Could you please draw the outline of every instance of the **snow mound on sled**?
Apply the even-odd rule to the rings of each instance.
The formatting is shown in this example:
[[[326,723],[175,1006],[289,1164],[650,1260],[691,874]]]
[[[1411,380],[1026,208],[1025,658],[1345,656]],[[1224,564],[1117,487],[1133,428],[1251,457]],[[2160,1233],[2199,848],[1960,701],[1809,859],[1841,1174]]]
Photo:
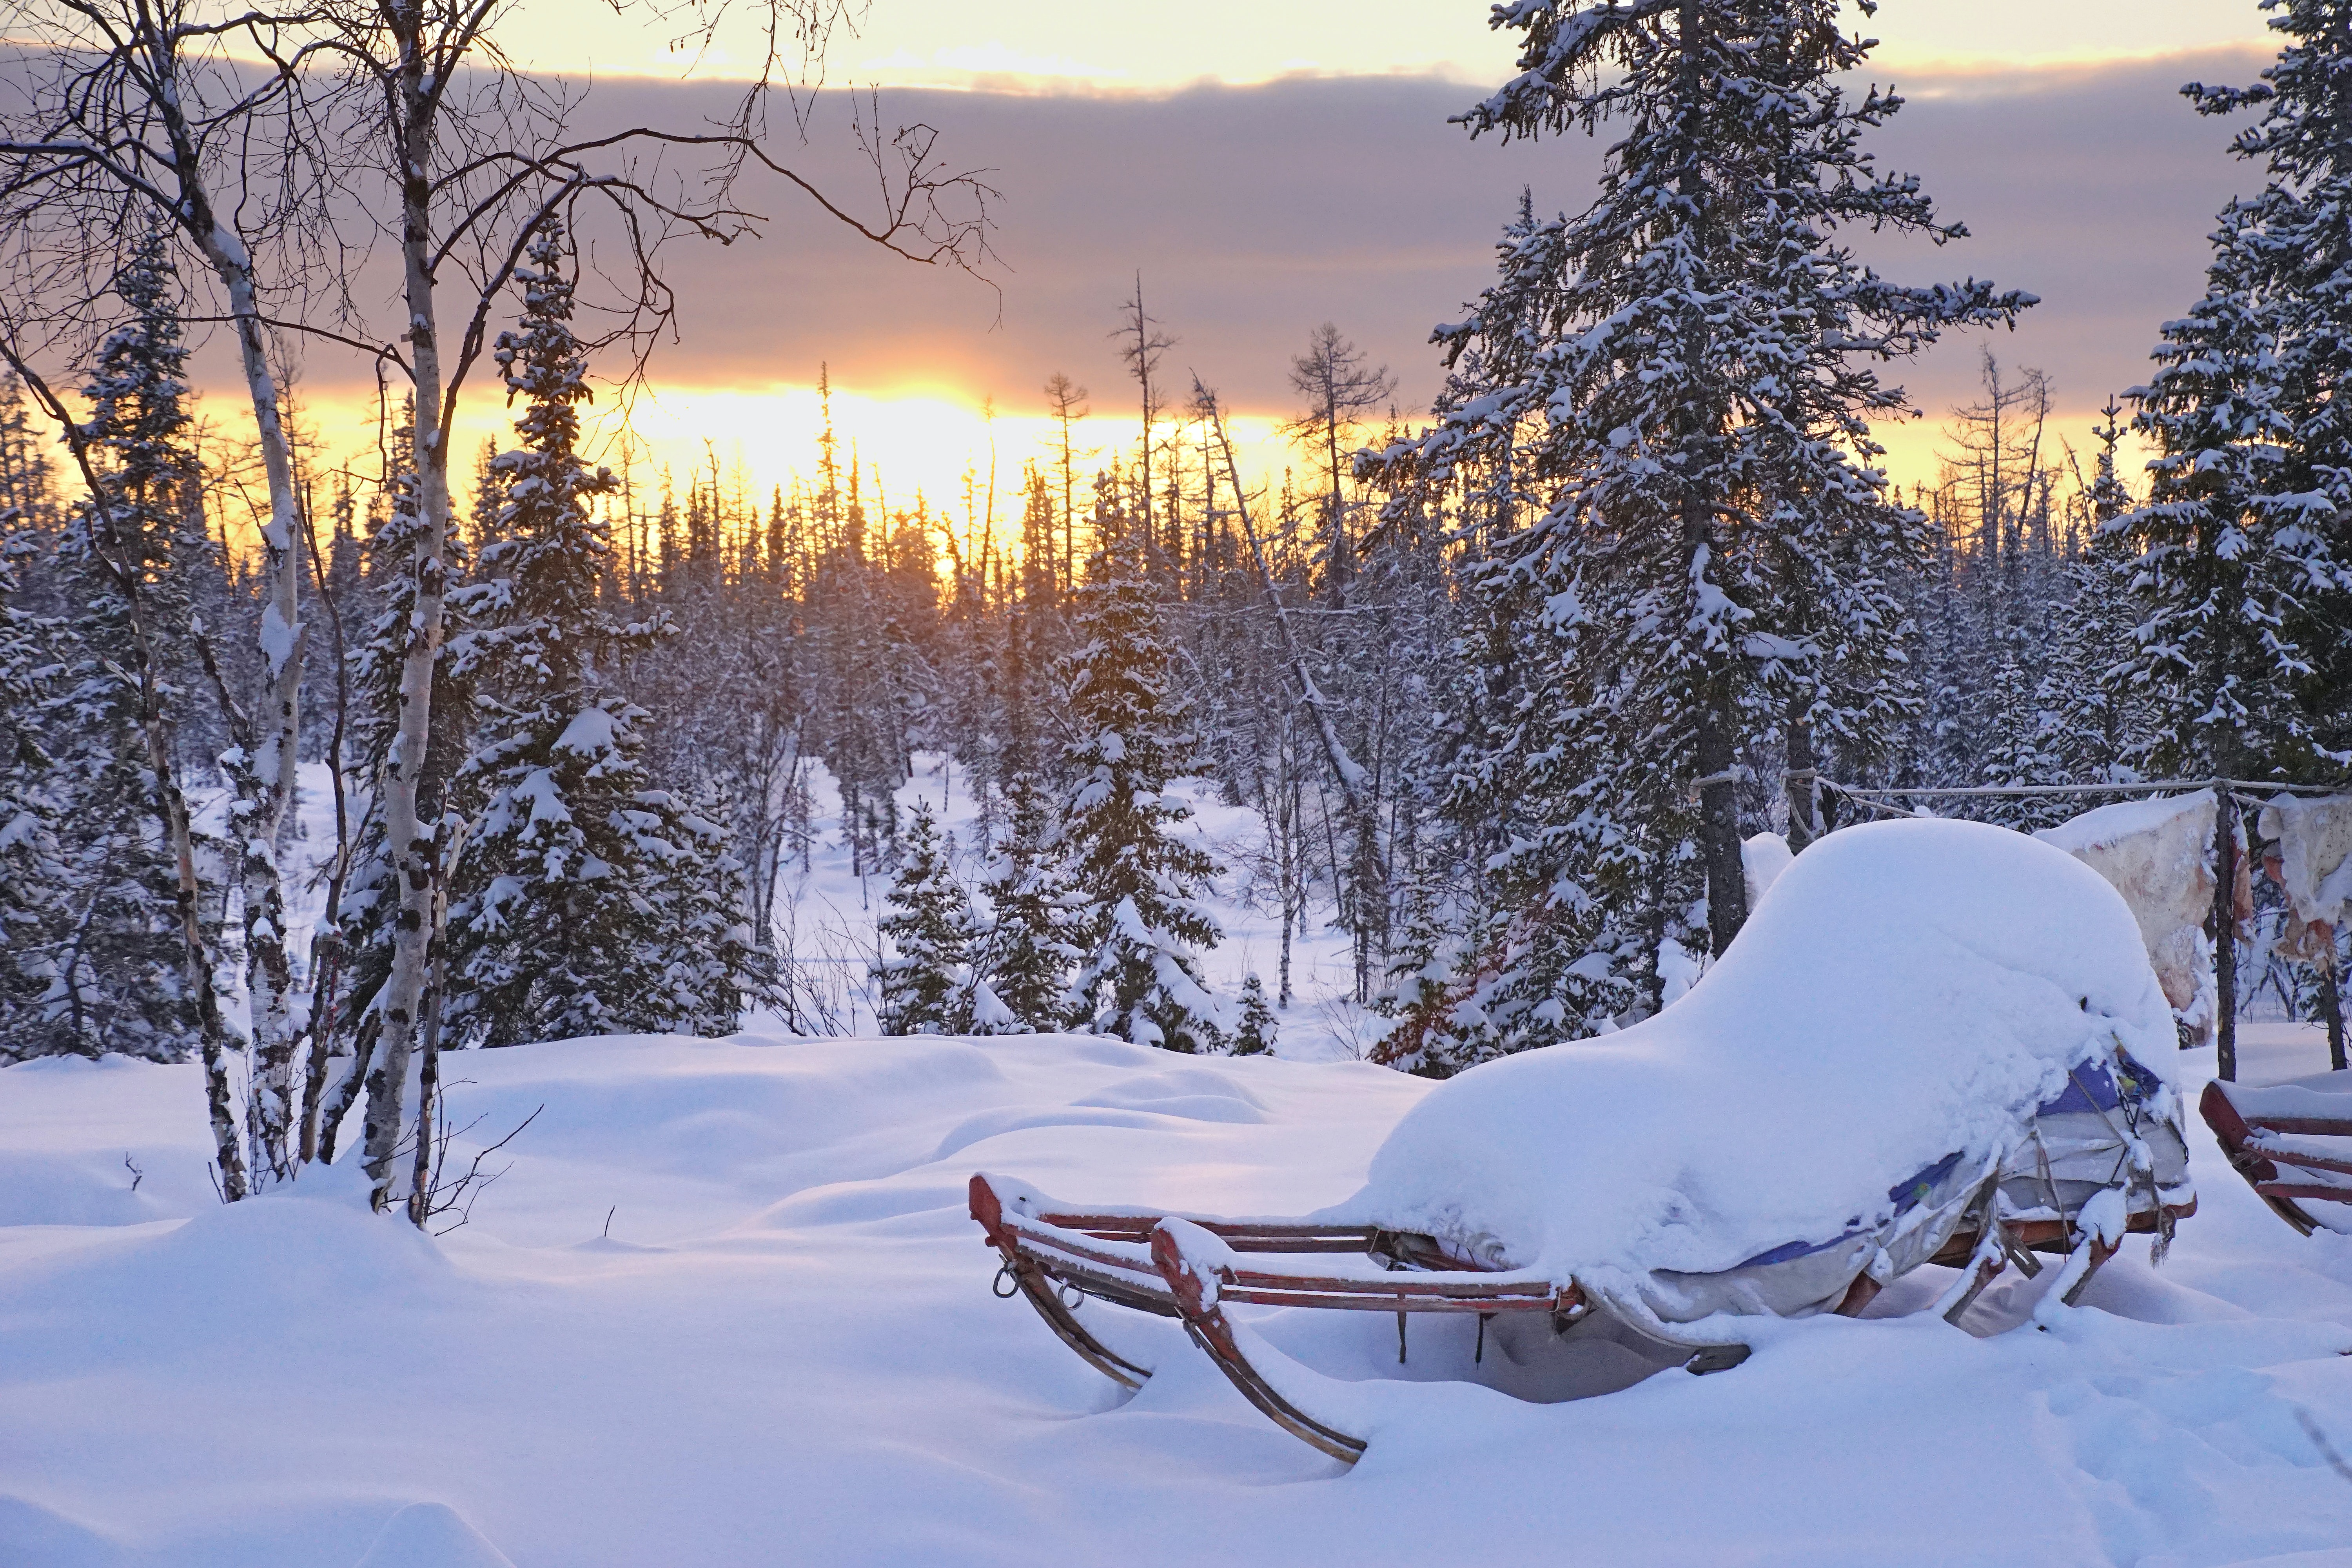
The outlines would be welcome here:
[[[1956,1153],[1970,1172],[2020,1146],[2033,1110],[2068,1089],[2070,1068],[2111,1059],[2118,1044],[2141,1064],[2163,1064],[2176,1052],[2175,1026],[2129,908],[2100,876],[2061,850],[2005,828],[1926,819],[1853,826],[1814,843],[1779,879],[1726,954],[1685,997],[1622,1033],[1490,1061],[1439,1086],[1404,1117],[1373,1159],[1365,1193],[1348,1207],[1465,1246],[1492,1265],[1541,1269],[1619,1297],[1654,1271],[1713,1275],[1801,1245],[1815,1247],[1890,1218],[1901,1191]]]

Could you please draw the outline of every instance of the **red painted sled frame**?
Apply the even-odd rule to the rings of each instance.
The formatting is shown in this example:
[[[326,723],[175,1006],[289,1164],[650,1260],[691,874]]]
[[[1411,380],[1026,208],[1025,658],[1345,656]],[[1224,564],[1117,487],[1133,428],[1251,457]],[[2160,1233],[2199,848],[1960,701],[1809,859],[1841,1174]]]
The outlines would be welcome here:
[[[1064,1289],[1179,1321],[1244,1397],[1282,1428],[1344,1464],[1355,1463],[1368,1445],[1300,1410],[1253,1363],[1222,1309],[1224,1302],[1396,1312],[1402,1360],[1406,1315],[1417,1312],[1475,1313],[1481,1324],[1498,1312],[1547,1312],[1559,1329],[1585,1318],[1592,1306],[1575,1282],[1561,1285],[1527,1271],[1489,1268],[1426,1236],[1359,1226],[1167,1215],[1131,1209],[1074,1211],[1038,1208],[1012,1184],[982,1173],[969,1183],[970,1212],[1003,1260],[1000,1277],[1024,1297],[1061,1340],[1097,1370],[1133,1391],[1152,1374],[1108,1349],[1078,1320]],[[2010,1261],[2030,1277],[2041,1271],[2032,1253],[2091,1249],[2087,1266],[2065,1295],[2071,1306],[2116,1249],[2060,1219],[1986,1224],[1979,1210],[1930,1261],[1969,1273],[1946,1316],[1955,1321]],[[1244,1258],[1252,1254],[1348,1256],[1368,1259],[1371,1268],[1255,1268]],[[1727,1370],[1748,1359],[1748,1346],[1728,1342],[1696,1349],[1683,1364],[1695,1374]],[[1881,1289],[1867,1274],[1858,1276],[1834,1312],[1858,1316]],[[2158,1216],[2147,1211],[2128,1217],[2129,1233],[2155,1231]],[[2195,1213],[2194,1200],[2168,1211],[2175,1220]]]
[[[1128,1388],[1139,1389],[1150,1374],[1101,1344],[1061,1297],[1064,1289],[1178,1321],[1244,1397],[1278,1426],[1334,1458],[1352,1465],[1367,1443],[1316,1419],[1294,1405],[1250,1361],[1223,1310],[1225,1301],[1395,1312],[1401,1323],[1412,1312],[1476,1313],[1482,1320],[1501,1311],[1544,1311],[1564,1325],[1590,1310],[1580,1289],[1517,1271],[1483,1269],[1427,1237],[1361,1226],[1170,1215],[1141,1211],[1026,1212],[1028,1202],[978,1173],[970,1182],[970,1211],[1003,1259],[1003,1272],[1065,1343],[1098,1370]],[[1342,1263],[1328,1270],[1250,1268],[1235,1255],[1349,1255],[1374,1259],[1374,1268],[1359,1272]]]
[[[2300,1205],[2318,1201],[2352,1204],[2352,1188],[2293,1181],[2278,1167],[2352,1174],[2352,1160],[2288,1149],[2267,1135],[2337,1137],[2352,1140],[2352,1118],[2243,1115],[2218,1079],[2207,1083],[2199,1109],[2231,1165],[2274,1212],[2304,1236],[2319,1228],[2318,1221]]]

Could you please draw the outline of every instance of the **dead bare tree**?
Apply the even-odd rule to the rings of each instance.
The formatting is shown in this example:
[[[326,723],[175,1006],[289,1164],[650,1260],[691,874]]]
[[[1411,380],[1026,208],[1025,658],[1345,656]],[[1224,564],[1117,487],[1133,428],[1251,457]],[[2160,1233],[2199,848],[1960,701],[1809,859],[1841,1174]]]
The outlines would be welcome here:
[[[1118,344],[1120,358],[1139,384],[1141,429],[1139,490],[1143,536],[1148,550],[1158,548],[1159,537],[1153,529],[1152,491],[1154,426],[1166,407],[1164,395],[1155,386],[1154,378],[1164,352],[1177,342],[1146,310],[1140,272],[1136,273],[1132,294],[1119,304],[1119,324],[1108,334]]]
[[[1353,758],[1340,735],[1330,705],[1309,668],[1307,650],[1282,600],[1254,521],[1216,395],[1195,375],[1193,410],[1213,437],[1223,455],[1239,522],[1273,616],[1283,658],[1289,668],[1300,703],[1312,717],[1330,775],[1341,794],[1349,842],[1345,860],[1335,848],[1331,858],[1354,936],[1357,1000],[1370,999],[1374,921],[1384,920],[1388,900],[1384,859],[1380,851],[1378,815],[1371,775]]]
[[[1084,453],[1073,445],[1073,426],[1088,416],[1088,389],[1074,383],[1066,374],[1055,372],[1044,385],[1050,413],[1057,426],[1056,464],[1060,480],[1064,539],[1058,578],[1061,592],[1066,595],[1076,587],[1076,462]]]
[[[1364,417],[1392,398],[1397,386],[1384,366],[1369,367],[1363,352],[1339,333],[1335,324],[1327,322],[1311,332],[1307,352],[1294,358],[1288,376],[1291,387],[1307,400],[1306,411],[1282,426],[1286,436],[1321,456],[1326,471],[1327,598],[1334,610],[1343,606],[1355,560],[1348,528],[1349,505],[1343,481],[1352,463],[1355,437]]]

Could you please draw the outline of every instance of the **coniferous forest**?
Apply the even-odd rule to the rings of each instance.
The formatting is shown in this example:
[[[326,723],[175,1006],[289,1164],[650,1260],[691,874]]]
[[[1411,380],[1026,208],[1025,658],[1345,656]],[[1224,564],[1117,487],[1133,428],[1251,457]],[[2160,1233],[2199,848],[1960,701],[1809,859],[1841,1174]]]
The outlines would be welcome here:
[[[587,167],[551,128],[494,195],[393,188],[425,251],[481,241],[487,270],[437,284],[419,260],[404,303],[511,414],[511,434],[479,454],[447,450],[455,386],[421,326],[387,378],[380,433],[316,428],[274,366],[250,288],[270,249],[221,243],[206,153],[131,177],[58,153],[77,113],[178,144],[147,58],[99,54],[44,137],[13,136],[7,224],[52,244],[65,191],[93,259],[71,308],[12,299],[0,425],[0,1058],[111,1052],[205,1063],[226,1196],[327,1158],[355,1105],[378,1194],[423,1213],[440,1053],[600,1033],[727,1034],[757,1011],[814,1034],[838,1023],[776,907],[780,879],[808,855],[820,772],[858,868],[887,888],[870,1009],[887,1033],[1099,1032],[1181,1053],[1265,1051],[1289,1001],[1292,933],[1343,931],[1372,1059],[1425,1076],[1624,1026],[1679,996],[1746,918],[1743,842],[1765,831],[1804,845],[1869,808],[1837,787],[2341,777],[2352,750],[2352,421],[2333,393],[2349,374],[2343,0],[2277,6],[2284,52],[2257,85],[2192,89],[2195,108],[2232,121],[2253,193],[2218,214],[2205,293],[2181,301],[2142,386],[2115,388],[2095,431],[2063,431],[2048,377],[1997,356],[2035,280],[1969,276],[1962,219],[1872,153],[1900,99],[1861,85],[1868,54],[1825,0],[1685,0],[1680,5],[1513,6],[1520,73],[1464,117],[1477,139],[1601,138],[1607,163],[1591,205],[1496,213],[1492,279],[1432,337],[1444,391],[1415,410],[1340,324],[1297,324],[1285,469],[1245,471],[1216,389],[1183,376],[1142,289],[1105,318],[1126,381],[1036,371],[1062,446],[922,498],[820,424],[794,433],[796,481],[761,494],[717,463],[681,472],[582,435],[599,378],[634,374],[637,339],[582,324]],[[1221,938],[1179,778],[1259,816],[1283,971],[1220,994],[1200,963]],[[1904,364],[1942,338],[1986,328],[1979,395],[1948,410],[1936,480],[1894,484],[1874,432],[1907,413]],[[419,58],[469,45],[393,30],[373,41],[393,107],[351,133],[462,163]],[[981,802],[987,842],[960,868],[937,821],[895,799],[921,753],[947,755]],[[289,887],[291,779],[315,763],[332,780],[335,840],[323,889]],[[192,384],[190,336],[226,297],[251,394]],[[1920,236],[1945,273],[1882,277],[1854,248],[1862,232]],[[2298,1010],[2308,975],[2255,943],[2238,983]],[[212,126],[315,102],[266,74]],[[2078,808],[2023,798],[1949,808],[2031,828]],[[1139,426],[1141,440],[1087,456],[1089,409]],[[271,219],[283,240],[316,195],[293,172]],[[296,899],[328,909],[306,951],[284,937]]]

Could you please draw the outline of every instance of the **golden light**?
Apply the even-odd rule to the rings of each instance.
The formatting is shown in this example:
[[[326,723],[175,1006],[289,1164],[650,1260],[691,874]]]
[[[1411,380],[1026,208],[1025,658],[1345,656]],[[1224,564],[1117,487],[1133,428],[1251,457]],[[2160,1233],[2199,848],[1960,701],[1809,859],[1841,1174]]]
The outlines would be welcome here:
[[[1027,467],[1058,472],[1061,427],[1039,407],[1010,411],[948,388],[918,385],[876,390],[834,384],[830,390],[830,417],[842,487],[855,483],[870,516],[921,511],[962,542],[990,534],[1000,552],[1016,548]],[[587,459],[620,469],[625,461],[638,507],[655,509],[666,478],[682,508],[689,488],[717,487],[730,507],[747,504],[764,515],[775,493],[812,489],[816,482],[827,399],[815,385],[780,383],[760,387],[685,386],[644,389],[624,405],[608,388],[586,412],[583,446]],[[318,435],[321,470],[346,466],[365,485],[376,476],[378,410],[372,393],[310,395],[302,421]],[[1092,413],[1071,427],[1072,454],[1083,508],[1098,470],[1133,464],[1140,436],[1139,416],[1111,405],[1133,389],[1116,387],[1091,399]],[[1280,434],[1280,416],[1236,411],[1225,418],[1241,473],[1254,498],[1279,489],[1284,468],[1309,461]],[[453,433],[452,487],[464,509],[485,443],[502,450],[514,445],[511,414],[499,395],[478,391],[462,402]],[[1203,464],[1215,458],[1220,505],[1230,505],[1222,456],[1203,451],[1202,426],[1169,415],[1155,424],[1155,443],[1171,438],[1188,494],[1200,491]],[[210,399],[212,415],[230,432],[250,431],[250,414],[226,388]],[[231,518],[232,541],[251,533],[250,520]],[[1297,487],[1311,494],[1318,481],[1302,474]]]

